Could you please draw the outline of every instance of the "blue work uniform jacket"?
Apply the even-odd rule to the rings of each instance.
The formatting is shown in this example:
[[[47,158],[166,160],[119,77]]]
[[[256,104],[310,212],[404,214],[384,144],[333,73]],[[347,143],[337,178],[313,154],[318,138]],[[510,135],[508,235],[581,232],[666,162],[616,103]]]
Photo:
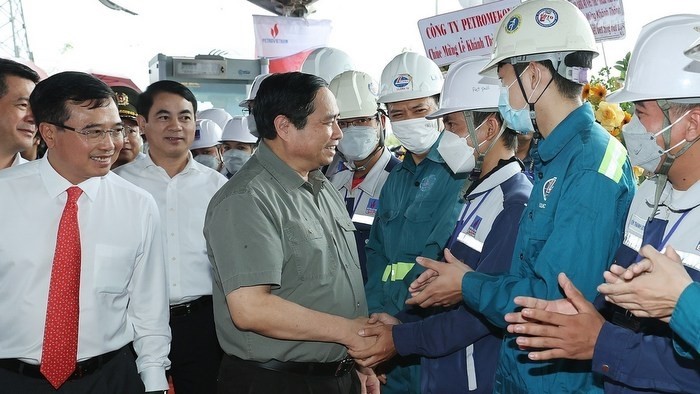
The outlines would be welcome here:
[[[440,259],[451,233],[462,205],[459,194],[467,176],[463,174],[456,175],[452,173],[437,151],[440,137],[431,148],[427,156],[417,166],[413,160],[412,154],[408,152],[403,162],[395,167],[389,175],[380,194],[380,202],[366,247],[368,280],[366,285],[369,313],[382,312],[394,315],[403,309],[406,300],[409,296],[408,287],[425,269],[414,262],[417,256],[422,256],[434,259]]]
[[[408,153],[402,163],[395,166],[386,181],[380,195],[380,204],[371,228],[366,250],[368,280],[365,286],[370,313],[383,312],[394,315],[403,309],[409,296],[408,287],[425,269],[415,262],[416,257],[421,256],[439,260],[450,236],[462,204],[459,195],[467,175],[454,175],[437,152],[440,136],[424,159],[416,166],[412,154]],[[396,358],[388,365],[387,384],[381,388],[384,394],[405,394],[420,393],[420,374],[419,357],[407,358]],[[414,313],[429,314],[429,310],[413,308]]]
[[[621,242],[625,219],[637,185],[624,147],[595,121],[591,107],[587,102],[573,111],[553,129],[547,138],[539,140],[532,152],[535,163],[535,177],[532,192],[521,220],[509,274],[496,276],[477,272],[468,273],[463,277],[462,290],[466,305],[482,314],[492,323],[500,327],[505,327],[504,315],[517,309],[513,301],[516,296],[527,296],[551,300],[563,298],[557,279],[559,272],[565,272],[588,300],[593,300],[604,271],[609,267]],[[494,384],[494,393],[582,393],[603,391],[601,382],[594,382],[590,361],[556,360],[545,362],[537,362],[527,359],[527,351],[520,350],[513,335],[505,334]]]
[[[478,314],[461,305],[455,309],[436,314],[419,321],[396,325],[393,329],[393,339],[398,354],[403,355],[417,354],[423,356],[421,360],[421,393],[426,394],[467,393],[492,393],[495,370],[503,336],[502,329],[491,324]],[[482,179],[466,198],[467,202],[450,239],[449,249],[455,256],[476,271],[494,274],[503,273],[509,270],[519,222],[532,188],[532,184],[517,159],[501,161],[499,167]],[[406,317],[400,314],[396,316],[403,322]]]

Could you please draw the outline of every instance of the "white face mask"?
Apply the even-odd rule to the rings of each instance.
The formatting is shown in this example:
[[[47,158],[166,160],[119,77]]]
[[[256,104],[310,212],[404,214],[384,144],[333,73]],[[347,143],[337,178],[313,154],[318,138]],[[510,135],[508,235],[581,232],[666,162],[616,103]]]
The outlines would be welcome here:
[[[234,174],[249,160],[252,155],[246,151],[235,149],[231,149],[223,153],[223,162],[225,167],[229,173]]]
[[[220,169],[221,161],[216,157],[211,155],[205,154],[201,154],[194,157],[194,160],[208,167],[218,171],[219,167]]]
[[[404,147],[409,151],[416,154],[422,154],[428,151],[438,138],[440,134],[438,130],[438,123],[437,119],[429,120],[424,118],[413,119],[391,122],[392,129],[394,134]]]
[[[445,130],[438,146],[438,151],[446,163],[455,174],[471,172],[475,167],[476,163],[475,152],[475,148],[468,145],[467,140],[470,136],[461,137],[456,134]],[[478,144],[479,149],[488,140],[485,140]],[[475,131],[479,129],[483,123],[475,129]]]
[[[369,126],[350,126],[343,129],[343,137],[338,145],[338,149],[348,161],[359,161],[368,157],[375,149],[379,141],[379,136],[378,131],[375,127]]]
[[[622,132],[625,143],[630,159],[632,166],[638,166],[650,172],[655,172],[659,165],[661,157],[665,154],[686,142],[682,140],[667,150],[663,150],[656,142],[656,138],[664,132],[672,127],[686,116],[688,111],[670,125],[655,133],[651,134],[640,121],[636,114],[632,116],[631,121],[622,128]]]
[[[260,137],[257,131],[257,128],[256,123],[254,117],[252,113],[250,113],[250,114],[246,116],[246,119],[248,127],[249,132],[254,136],[259,138]]]

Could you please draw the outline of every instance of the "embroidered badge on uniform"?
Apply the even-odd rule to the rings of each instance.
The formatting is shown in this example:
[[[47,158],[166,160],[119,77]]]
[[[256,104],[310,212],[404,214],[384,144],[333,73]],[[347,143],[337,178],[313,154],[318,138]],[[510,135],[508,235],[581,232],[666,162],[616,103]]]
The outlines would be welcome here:
[[[543,198],[545,202],[552,191],[557,180],[557,177],[553,177],[545,182],[543,186]]]
[[[377,213],[379,203],[379,199],[375,198],[370,198],[367,204],[365,213],[373,215]]]
[[[436,182],[436,176],[433,174],[430,175],[422,179],[419,186],[420,190],[424,192],[429,190],[433,187]]]
[[[480,216],[476,215],[474,219],[471,223],[467,231],[467,234],[472,237],[475,237],[477,231],[482,219]]]

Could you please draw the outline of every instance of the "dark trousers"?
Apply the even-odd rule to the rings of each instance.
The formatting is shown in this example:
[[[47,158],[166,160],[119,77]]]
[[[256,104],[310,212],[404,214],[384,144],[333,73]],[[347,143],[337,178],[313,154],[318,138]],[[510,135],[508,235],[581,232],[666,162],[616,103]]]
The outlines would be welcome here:
[[[353,369],[341,377],[304,375],[270,370],[254,366],[242,360],[224,355],[219,371],[218,386],[218,394],[353,394],[361,394],[361,386],[357,372]]]
[[[172,378],[176,394],[212,394],[216,392],[216,384],[217,374],[223,352],[220,347],[215,330],[212,304],[210,295],[207,302],[188,314],[180,316],[171,315],[170,324],[172,335],[171,350],[169,356],[171,363],[169,374]]]
[[[27,376],[0,368],[0,394],[30,393],[35,394],[54,394],[58,393],[73,394],[90,394],[94,393],[107,394],[144,394],[144,387],[137,371],[134,356],[128,346],[120,350],[116,356],[93,373],[77,379],[68,380],[57,390],[44,378]]]

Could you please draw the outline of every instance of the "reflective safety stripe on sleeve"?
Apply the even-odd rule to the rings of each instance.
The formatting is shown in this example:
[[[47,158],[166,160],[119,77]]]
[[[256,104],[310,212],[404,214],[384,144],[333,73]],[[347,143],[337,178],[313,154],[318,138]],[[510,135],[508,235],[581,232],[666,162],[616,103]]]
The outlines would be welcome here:
[[[385,270],[382,277],[382,282],[393,281],[400,281],[404,279],[408,273],[413,267],[415,263],[398,262],[391,265],[386,266]]]
[[[680,250],[676,250],[676,252],[681,258],[682,263],[685,267],[700,271],[700,256],[696,254],[687,252]],[[623,244],[633,250],[639,252],[643,242],[642,238],[630,233],[625,233],[623,240]],[[664,248],[659,252],[664,253],[666,249]]]
[[[467,373],[468,387],[467,387],[469,391],[473,391],[477,389],[476,369],[475,365],[474,354],[474,345],[472,344],[466,348],[466,365]]]
[[[476,251],[477,252],[481,253],[483,248],[483,242],[481,242],[474,237],[469,235],[465,233],[460,233],[457,238],[459,242]]]
[[[609,140],[603,159],[598,170],[598,172],[609,178],[615,182],[619,182],[623,173],[623,167],[626,160],[627,154],[626,150],[619,141],[612,137]]]
[[[374,218],[373,216],[366,215],[362,215],[355,213],[352,217],[352,222],[368,225],[372,226]]]

